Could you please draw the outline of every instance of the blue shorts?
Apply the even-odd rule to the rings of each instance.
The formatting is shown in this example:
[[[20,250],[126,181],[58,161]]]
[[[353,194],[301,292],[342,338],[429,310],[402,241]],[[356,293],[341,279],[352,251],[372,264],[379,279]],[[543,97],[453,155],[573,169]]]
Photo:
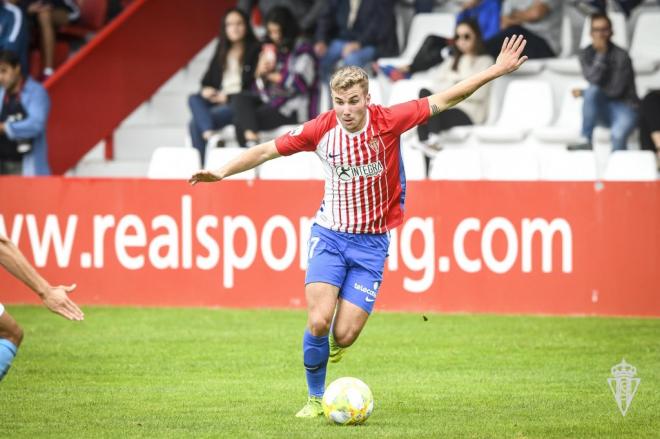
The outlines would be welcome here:
[[[388,233],[378,234],[356,234],[332,231],[315,223],[311,230],[311,234],[308,246],[308,266],[305,283],[320,282],[327,283],[338,287],[340,297],[360,307],[370,315],[381,284],[385,261],[388,253],[390,239]]]

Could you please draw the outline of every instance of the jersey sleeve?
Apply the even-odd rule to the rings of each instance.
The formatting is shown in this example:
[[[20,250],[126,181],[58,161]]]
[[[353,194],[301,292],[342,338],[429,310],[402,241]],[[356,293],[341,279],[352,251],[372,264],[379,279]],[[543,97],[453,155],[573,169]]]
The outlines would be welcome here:
[[[314,151],[317,147],[317,138],[318,124],[316,118],[300,125],[287,133],[275,139],[275,145],[280,155],[287,156],[298,152],[307,151]]]
[[[397,134],[401,134],[418,125],[426,122],[430,116],[430,112],[428,98],[422,98],[395,105],[385,108],[384,115],[387,121],[390,130]]]

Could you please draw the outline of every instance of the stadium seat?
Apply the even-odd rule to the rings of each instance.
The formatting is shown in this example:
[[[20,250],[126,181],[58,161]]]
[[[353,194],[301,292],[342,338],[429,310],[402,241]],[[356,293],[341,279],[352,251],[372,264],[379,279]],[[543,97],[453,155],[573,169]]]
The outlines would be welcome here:
[[[405,102],[419,98],[419,93],[422,88],[430,88],[429,82],[415,79],[405,79],[397,81],[392,85],[387,105],[390,106]]]
[[[231,147],[226,147],[222,148],[208,148],[207,150],[206,163],[205,168],[211,170],[217,169],[223,166],[228,162],[246,150],[245,148]],[[247,171],[237,174],[228,178],[228,179],[249,180],[256,178],[256,171],[253,169]]]
[[[426,167],[425,158],[423,152],[406,145],[401,146],[401,153],[404,166],[405,174],[407,180],[422,180],[426,179]]]
[[[603,180],[616,181],[653,181],[657,179],[656,156],[650,151],[615,151],[609,156]]]
[[[487,180],[524,181],[539,180],[539,165],[538,160],[534,152],[529,148],[488,148],[481,151],[483,178]]]
[[[660,51],[658,47],[660,40],[660,12],[655,12],[649,11],[640,15],[635,26],[630,49],[630,54],[633,61],[636,73],[643,74],[653,73],[657,68],[660,61]]]
[[[378,59],[378,65],[389,65],[398,66],[409,65],[418,51],[425,39],[429,35],[436,35],[448,38],[452,38],[454,33],[456,18],[454,14],[442,13],[422,13],[414,15],[409,32],[406,47],[399,57],[382,58]]]
[[[553,115],[553,108],[552,89],[548,82],[536,80],[518,80],[510,81],[504,95],[499,116],[494,125],[477,127],[473,130],[479,140],[487,142],[513,142],[522,141],[529,130],[547,125],[551,122]]]
[[[478,180],[482,178],[481,163],[481,159],[478,149],[474,148],[454,148],[443,150],[437,153],[432,162],[429,172],[429,179],[434,180]]]
[[[173,147],[159,147],[152,154],[148,169],[148,178],[157,179],[188,179],[195,172],[201,168],[201,161],[199,152],[195,148]]]
[[[568,85],[564,91],[560,110],[557,119],[551,126],[547,126],[535,128],[532,132],[532,136],[544,143],[561,143],[563,144],[576,143],[583,141],[581,137],[582,113],[582,98],[573,97],[572,90],[577,88],[582,89],[588,84],[584,81],[579,81]]]
[[[383,100],[383,95],[380,83],[374,78],[369,78],[369,93],[371,97],[370,102],[372,104],[384,105],[385,103]]]
[[[271,180],[320,180],[324,179],[324,172],[323,167],[319,159],[315,153],[307,152],[301,152],[290,156],[280,157],[266,162],[259,166],[257,173],[260,179]]]
[[[609,12],[608,15],[612,22],[613,31],[612,40],[616,45],[625,49],[629,47],[627,28],[625,15],[620,12]],[[550,59],[545,63],[548,69],[559,73],[575,75],[581,74],[581,70],[577,55],[569,58]],[[591,26],[591,22],[590,17],[587,17],[584,22],[581,35],[579,47],[581,49],[591,44],[591,36],[590,32]]]
[[[107,16],[108,0],[87,0],[80,2],[80,18],[76,23],[63,26],[57,31],[59,36],[78,38],[84,39],[91,32],[97,31],[103,27]]]
[[[596,157],[594,151],[574,151],[570,152],[563,149],[545,148],[543,152],[539,154],[540,170],[540,179],[545,180],[568,181],[593,181],[597,179],[597,170]]]

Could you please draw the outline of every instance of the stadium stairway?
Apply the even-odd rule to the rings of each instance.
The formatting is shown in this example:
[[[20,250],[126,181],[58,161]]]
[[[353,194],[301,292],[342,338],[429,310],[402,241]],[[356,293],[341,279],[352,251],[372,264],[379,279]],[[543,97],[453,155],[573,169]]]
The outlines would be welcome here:
[[[98,141],[110,137],[124,119],[151,96],[217,34],[219,23],[224,12],[233,3],[228,1],[196,0],[194,9],[177,0],[135,0],[76,54],[57,70],[45,83],[52,103],[48,126],[50,164],[55,174],[61,174],[72,168]]]

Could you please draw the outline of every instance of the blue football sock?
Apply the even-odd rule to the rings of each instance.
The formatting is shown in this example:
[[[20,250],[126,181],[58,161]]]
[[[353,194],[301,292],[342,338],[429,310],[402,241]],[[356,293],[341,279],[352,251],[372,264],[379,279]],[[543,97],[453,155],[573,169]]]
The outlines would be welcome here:
[[[306,330],[303,339],[303,358],[309,394],[311,396],[322,397],[324,392],[327,366],[329,352],[328,335],[318,337],[314,336]]]
[[[0,381],[1,381],[9,369],[17,351],[17,347],[10,341],[6,339],[0,339]]]

